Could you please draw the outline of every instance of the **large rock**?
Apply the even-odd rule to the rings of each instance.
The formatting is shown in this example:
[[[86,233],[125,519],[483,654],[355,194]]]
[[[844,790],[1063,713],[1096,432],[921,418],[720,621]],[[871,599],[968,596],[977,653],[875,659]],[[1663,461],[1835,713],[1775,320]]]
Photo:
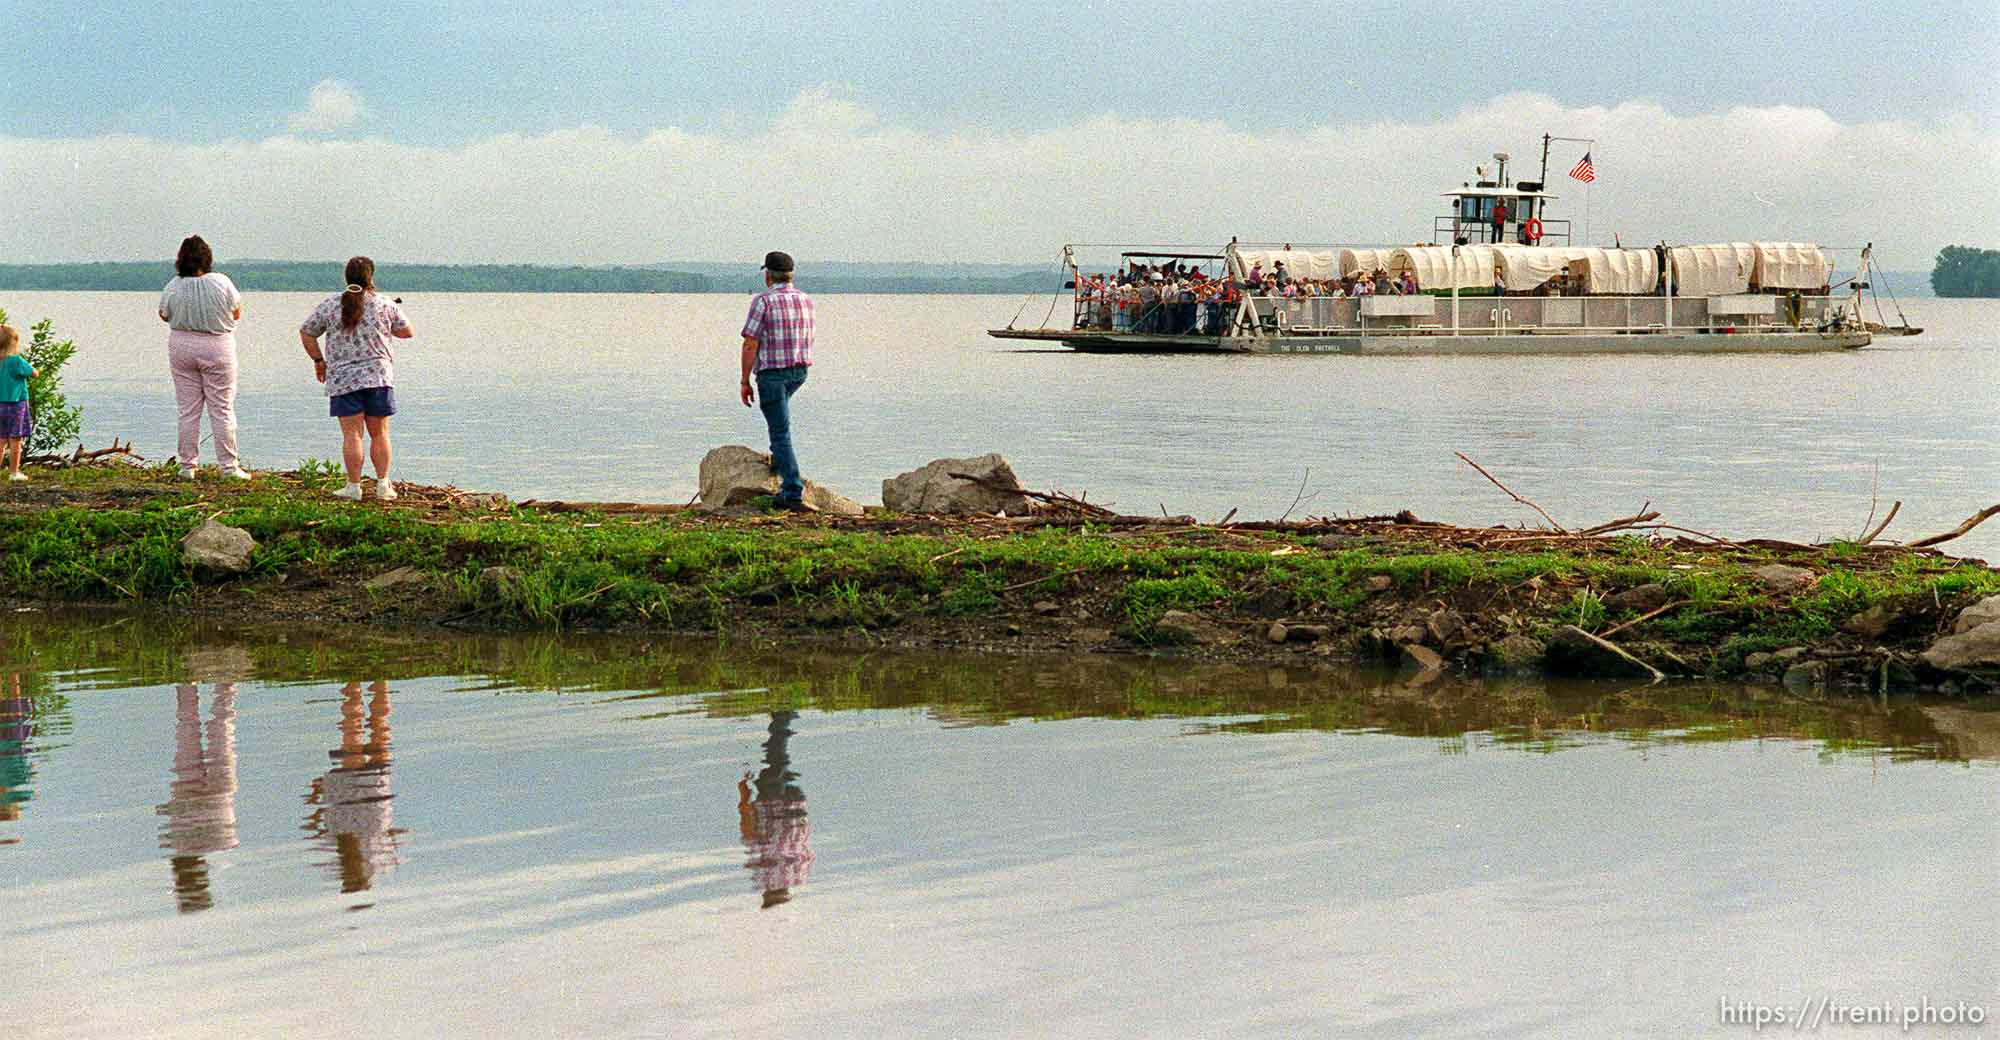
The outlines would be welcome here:
[[[219,523],[210,518],[189,533],[181,542],[184,562],[195,567],[223,573],[243,573],[249,569],[251,554],[258,545],[247,531]]]
[[[748,505],[759,497],[776,495],[781,481],[773,469],[770,455],[742,445],[730,445],[714,449],[704,456],[699,469],[699,508],[711,510]],[[862,515],[862,507],[854,501],[827,490],[808,480],[805,484],[803,499],[809,507],[818,512],[855,516]]]
[[[1937,640],[1922,655],[1923,662],[1933,668],[1943,671],[1975,671],[2000,669],[2000,622],[1990,622],[1961,633],[1945,636]]]
[[[1989,623],[2000,621],[2000,596],[1992,596],[1981,600],[1966,608],[1955,621],[1953,630],[1954,634],[1962,634]]]
[[[1769,564],[1752,570],[1751,574],[1769,590],[1779,593],[1789,593],[1802,591],[1816,580],[1817,575],[1809,569],[1781,564]]]
[[[1240,635],[1238,631],[1193,613],[1179,610],[1169,610],[1153,625],[1153,638],[1156,643],[1178,645],[1225,646],[1236,642]]]
[[[1647,583],[1619,592],[1605,598],[1604,607],[1615,613],[1628,611],[1642,614],[1663,608],[1671,599],[1664,585],[1657,583]]]
[[[1032,508],[1031,500],[1019,493],[1022,487],[1007,460],[995,452],[972,458],[944,458],[933,460],[917,470],[904,473],[882,482],[883,507],[893,512],[950,515],[995,514],[1026,515]],[[952,472],[978,478],[978,482],[951,477]]]

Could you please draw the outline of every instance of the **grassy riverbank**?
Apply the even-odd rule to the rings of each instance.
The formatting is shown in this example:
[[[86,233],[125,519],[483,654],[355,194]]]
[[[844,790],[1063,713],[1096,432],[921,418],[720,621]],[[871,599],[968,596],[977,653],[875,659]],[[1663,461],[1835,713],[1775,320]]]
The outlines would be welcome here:
[[[1004,522],[873,515],[862,519],[529,507],[438,489],[416,489],[395,505],[334,500],[332,475],[320,466],[240,484],[123,467],[36,472],[34,482],[0,490],[0,594],[18,601],[138,605],[221,619],[706,632],[766,639],[833,639],[904,646],[1195,652],[1219,656],[1357,655],[1493,671],[1657,669],[1671,675],[1779,674],[1805,656],[1826,662],[1813,679],[1911,685],[1923,678],[1913,656],[1976,597],[2000,593],[2000,574],[1975,561],[1857,546],[1786,547],[1779,543],[1662,544],[1635,537],[1468,548],[1425,524],[1360,523],[1259,530],[1164,521]],[[208,518],[249,531],[259,545],[242,575],[201,573],[183,562],[179,540]],[[1592,663],[1545,650],[1564,642],[1566,625],[1613,640],[1644,666],[1607,658]],[[1781,584],[1757,571],[1777,561],[1807,572]]]

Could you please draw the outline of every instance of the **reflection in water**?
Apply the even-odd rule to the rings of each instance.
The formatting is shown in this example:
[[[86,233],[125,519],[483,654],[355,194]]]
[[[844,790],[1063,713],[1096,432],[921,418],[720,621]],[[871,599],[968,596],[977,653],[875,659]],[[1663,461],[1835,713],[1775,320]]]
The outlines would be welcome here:
[[[740,832],[748,854],[745,868],[751,871],[753,884],[762,894],[762,906],[767,909],[790,900],[792,888],[808,883],[815,856],[810,848],[810,825],[804,792],[795,782],[799,775],[791,771],[787,743],[792,734],[790,727],[797,715],[795,711],[774,711],[764,746],[764,769],[755,775],[755,801],[752,800],[752,775],[748,771],[738,783]]]
[[[214,683],[209,719],[205,731],[201,719],[199,686],[191,682],[177,685],[175,741],[169,801],[155,810],[168,818],[162,828],[161,847],[174,853],[170,859],[176,903],[181,913],[199,912],[213,907],[205,856],[237,847],[235,803],[237,771],[234,733],[236,685],[233,681]]]
[[[31,703],[23,691],[20,672],[8,673],[4,690],[0,690],[0,821],[20,820],[23,804],[32,797],[31,785],[33,770],[28,757],[33,732]],[[0,844],[10,844],[19,839],[0,839]]]
[[[338,877],[344,894],[371,889],[377,874],[399,865],[397,836],[405,832],[393,826],[390,730],[390,691],[386,681],[377,681],[367,688],[372,695],[365,704],[360,682],[351,682],[343,687],[339,727],[342,745],[329,753],[335,764],[325,775],[312,781],[304,803],[312,807],[302,827],[315,838],[315,847],[335,854],[330,866]]]

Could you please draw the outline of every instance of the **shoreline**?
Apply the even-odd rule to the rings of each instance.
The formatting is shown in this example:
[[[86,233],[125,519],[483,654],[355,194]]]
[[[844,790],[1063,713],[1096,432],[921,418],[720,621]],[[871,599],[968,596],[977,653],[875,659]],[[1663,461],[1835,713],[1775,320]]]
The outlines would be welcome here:
[[[397,631],[501,632],[573,629],[623,636],[696,635],[781,644],[1016,653],[1154,654],[1242,661],[1383,664],[1417,675],[1523,675],[1768,680],[1801,692],[1837,690],[1970,692],[1992,686],[1992,669],[1937,669],[1921,657],[1972,603],[2000,594],[2000,570],[1930,550],[1841,543],[1813,547],[1761,539],[1707,540],[1623,531],[1584,535],[1427,523],[1411,516],[1213,525],[1182,518],[1100,517],[1051,512],[1029,517],[808,516],[637,503],[510,502],[503,496],[405,483],[397,503],[337,501],[326,473],[265,473],[252,482],[182,481],[165,468],[107,465],[36,471],[31,482],[0,491],[0,595],[12,608],[76,606],[217,622],[363,625]],[[185,561],[180,539],[207,521],[245,530],[257,544],[238,574]]]

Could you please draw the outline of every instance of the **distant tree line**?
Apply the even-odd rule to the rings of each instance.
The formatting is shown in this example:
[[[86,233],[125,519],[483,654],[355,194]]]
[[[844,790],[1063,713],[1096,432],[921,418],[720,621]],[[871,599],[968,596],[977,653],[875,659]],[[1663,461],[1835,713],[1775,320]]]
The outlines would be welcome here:
[[[2000,298],[2000,250],[1987,250],[1961,246],[1948,246],[1940,251],[1931,276],[1931,286],[1939,297],[1959,297]]]
[[[763,288],[757,272],[699,273],[643,267],[561,267],[522,265],[403,265],[380,263],[374,281],[385,292],[668,293],[751,293]],[[814,293],[949,294],[1012,294],[1053,291],[1060,281],[1048,273],[923,275],[910,273],[861,274],[802,271],[800,286]],[[0,291],[158,291],[174,273],[169,262],[102,262],[65,264],[0,265]],[[216,268],[247,292],[265,291],[332,292],[342,287],[342,261],[306,262],[244,261],[219,263]]]
[[[707,276],[676,271],[621,267],[550,267],[523,265],[403,265],[379,264],[375,281],[386,292],[491,292],[622,293],[645,292],[694,293],[714,291],[713,281]],[[115,262],[31,265],[0,265],[0,290],[158,291],[174,274],[170,262]],[[307,262],[244,261],[216,265],[244,291],[337,291],[343,284],[343,261]]]

